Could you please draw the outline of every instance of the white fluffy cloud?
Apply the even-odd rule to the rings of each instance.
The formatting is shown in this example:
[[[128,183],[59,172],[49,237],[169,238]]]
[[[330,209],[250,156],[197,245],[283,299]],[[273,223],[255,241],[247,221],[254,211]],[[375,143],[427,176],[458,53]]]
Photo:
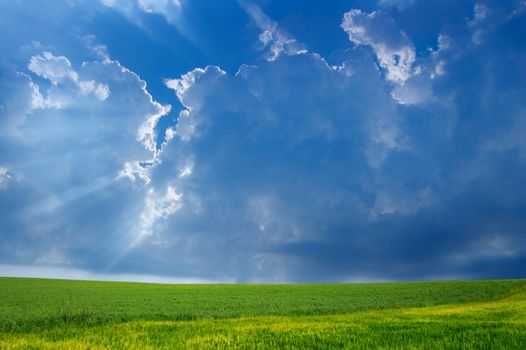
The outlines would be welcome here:
[[[165,83],[168,88],[174,90],[179,100],[185,109],[180,112],[177,124],[175,130],[175,135],[178,135],[182,140],[187,141],[198,135],[198,126],[204,122],[204,117],[201,111],[201,105],[200,100],[203,98],[201,92],[192,88],[195,84],[200,82],[200,79],[206,80],[210,84],[215,84],[226,72],[216,66],[207,66],[205,69],[197,68],[183,75],[178,79],[166,79]]]
[[[469,55],[459,51],[450,33],[439,35],[438,47],[416,61],[415,48],[387,14],[376,12],[368,14],[355,10],[347,13],[342,25],[357,48],[348,51],[339,66],[331,66],[317,54],[288,55],[284,50],[255,65],[243,65],[234,76],[216,67],[199,68],[165,83],[185,106],[151,173],[151,184],[161,197],[167,186],[175,186],[179,195],[178,209],[163,219],[155,239],[180,252],[196,273],[210,274],[204,262],[189,258],[204,256],[216,266],[222,266],[239,280],[266,280],[277,275],[286,280],[307,269],[296,264],[314,259],[313,270],[326,262],[328,269],[320,269],[320,276],[344,266],[336,275],[375,267],[360,265],[371,259],[361,257],[365,251],[381,260],[404,261],[415,271],[419,268],[410,261],[419,254],[411,243],[423,246],[430,240],[450,250],[469,249],[478,233],[471,231],[459,240],[457,236],[462,220],[456,211],[464,205],[466,191],[476,198],[478,189],[465,187],[465,161],[474,155],[465,149],[479,149],[480,141],[470,130],[472,119],[458,112],[471,113],[473,103],[459,99],[459,69],[471,60]],[[452,217],[453,223],[435,223],[436,229],[425,224],[435,215]],[[444,252],[438,248],[431,251],[429,259],[441,260]],[[473,164],[475,168],[498,155],[488,155]],[[466,26],[460,40],[469,40],[470,27]],[[371,46],[378,60],[371,60],[366,47]],[[188,165],[192,164],[190,175],[181,176]],[[403,253],[391,251],[393,246],[399,247]],[[272,38],[263,31],[263,40]],[[450,247],[450,240],[457,242],[455,247]],[[385,72],[385,80],[376,64]],[[462,82],[463,89],[472,83]],[[482,181],[492,182],[492,176]]]
[[[353,10],[345,15],[342,25],[355,47],[333,54],[328,62],[318,54],[308,52],[255,5],[243,1],[245,9],[260,32],[259,40],[268,55],[231,73],[214,65],[196,69],[164,82],[183,106],[175,123],[168,117],[170,106],[157,103],[140,77],[110,57],[102,45],[92,48],[98,60],[79,65],[52,47],[35,46],[19,66],[2,65],[0,77],[0,233],[0,263],[56,265],[80,269],[191,276],[218,281],[278,281],[337,280],[367,277],[371,279],[421,278],[453,271],[443,262],[452,256],[466,256],[462,272],[468,276],[490,257],[524,259],[524,250],[508,248],[524,246],[525,191],[522,180],[525,164],[522,52],[509,43],[514,37],[502,39],[492,8],[462,17],[457,27],[440,32],[437,49],[420,49],[417,59],[413,45],[393,21],[388,12],[395,2],[383,0],[384,10],[369,13]],[[176,2],[104,0],[105,4],[139,17],[181,6]],[[472,35],[478,29],[484,30],[484,39],[473,46]],[[405,1],[396,9],[401,12],[414,1]]]
[[[159,155],[159,163],[152,167],[152,184],[161,194],[165,187],[175,185],[181,195],[180,208],[166,219],[158,234],[166,239],[170,237],[186,248],[186,253],[192,256],[207,256],[221,264],[234,264],[234,260],[219,256],[212,247],[228,243],[245,252],[231,258],[258,273],[251,278],[268,278],[283,261],[282,257],[262,252],[272,246],[322,238],[318,230],[325,216],[341,221],[345,215],[337,214],[345,205],[357,215],[372,216],[379,211],[382,200],[367,205],[361,195],[377,196],[371,189],[386,180],[380,175],[382,166],[393,153],[404,151],[405,146],[397,112],[398,105],[386,89],[374,62],[365,60],[366,53],[357,49],[344,65],[354,71],[353,75],[346,74],[347,69],[333,68],[317,54],[284,55],[256,66],[243,66],[235,76],[213,66],[194,70],[176,79],[166,79],[166,85],[173,90],[185,108],[180,114],[172,137],[163,147]],[[413,200],[402,203],[390,203],[393,213],[417,211],[426,204],[419,195],[424,189],[416,187]],[[343,182],[352,181],[357,187],[353,195]],[[194,266],[195,271],[206,273],[204,266]],[[280,268],[280,278],[287,278],[287,271]],[[244,269],[233,269],[240,279]],[[186,171],[188,164],[192,164],[191,173]],[[402,185],[397,196],[405,190]]]
[[[387,79],[398,84],[402,84],[413,75],[413,64],[415,61],[415,49],[406,35],[397,28],[395,22],[387,15],[380,11],[374,11],[367,14],[358,9],[353,9],[345,14],[341,26],[347,33],[351,42],[357,45],[368,45],[372,47],[379,61],[380,66],[386,70],[386,75]]]
[[[86,62],[75,68],[67,57],[45,52],[31,57],[28,66],[33,76],[14,71],[0,77],[0,87],[18,86],[13,95],[3,95],[0,103],[9,114],[11,128],[0,140],[5,151],[0,154],[0,162],[9,165],[9,169],[2,166],[0,177],[6,198],[23,206],[1,223],[0,230],[10,234],[0,237],[3,256],[11,256],[20,250],[26,252],[20,263],[50,262],[59,240],[61,254],[73,265],[83,264],[81,256],[71,256],[71,250],[92,249],[95,243],[107,242],[106,254],[117,254],[143,233],[138,218],[153,205],[154,213],[150,218],[151,224],[170,213],[170,206],[155,204],[157,199],[148,195],[147,183],[149,176],[147,168],[155,161],[157,150],[155,145],[157,121],[169,113],[170,108],[155,101],[146,89],[146,83],[137,75],[119,63],[106,57],[101,61]],[[39,237],[40,245],[36,250],[25,245],[24,238]],[[12,226],[20,232],[16,240],[11,238]],[[36,76],[46,79],[49,83],[38,86]],[[161,204],[171,200],[170,193],[159,199]],[[13,174],[16,174],[17,182],[12,187]],[[119,241],[120,248],[115,246],[115,241]],[[5,244],[11,239],[13,244]]]
[[[44,78],[49,80],[52,84],[56,85],[63,82],[65,79],[69,79],[75,82],[79,81],[77,73],[73,71],[69,60],[63,56],[56,57],[49,52],[45,52],[41,55],[33,56],[30,61],[28,67],[34,73]]]
[[[49,52],[45,52],[41,55],[36,55],[31,58],[28,67],[32,72],[48,80],[55,86],[73,83],[77,88],[79,93],[83,95],[94,95],[98,100],[103,101],[109,97],[110,93],[109,85],[98,83],[94,80],[82,80],[77,72],[73,70],[70,62],[65,56],[55,56]],[[60,108],[64,102],[63,100],[55,100],[47,98],[46,104]]]

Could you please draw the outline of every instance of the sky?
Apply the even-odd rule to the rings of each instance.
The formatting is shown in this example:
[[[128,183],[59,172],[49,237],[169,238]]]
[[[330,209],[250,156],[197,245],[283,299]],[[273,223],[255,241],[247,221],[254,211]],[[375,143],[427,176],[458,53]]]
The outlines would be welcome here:
[[[288,0],[0,0],[0,276],[15,276],[186,283],[276,283],[518,278],[526,275],[526,4],[525,0]]]

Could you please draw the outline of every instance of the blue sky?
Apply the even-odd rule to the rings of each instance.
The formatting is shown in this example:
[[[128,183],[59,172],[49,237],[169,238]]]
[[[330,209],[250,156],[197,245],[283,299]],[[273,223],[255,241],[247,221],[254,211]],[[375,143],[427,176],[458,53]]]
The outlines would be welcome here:
[[[0,275],[170,282],[320,282],[523,277],[526,266],[526,87],[526,4],[523,0],[453,1],[416,0],[340,1],[76,0],[0,1]]]

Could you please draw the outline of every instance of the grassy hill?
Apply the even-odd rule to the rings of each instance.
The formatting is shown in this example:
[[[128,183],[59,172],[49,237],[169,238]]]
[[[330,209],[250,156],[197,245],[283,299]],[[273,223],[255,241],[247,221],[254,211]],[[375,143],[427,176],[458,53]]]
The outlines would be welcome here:
[[[293,285],[165,285],[132,283],[0,278],[0,349],[49,348],[161,348],[264,348],[268,347],[317,348],[367,347],[404,348],[526,348],[526,280],[461,281],[396,283]]]

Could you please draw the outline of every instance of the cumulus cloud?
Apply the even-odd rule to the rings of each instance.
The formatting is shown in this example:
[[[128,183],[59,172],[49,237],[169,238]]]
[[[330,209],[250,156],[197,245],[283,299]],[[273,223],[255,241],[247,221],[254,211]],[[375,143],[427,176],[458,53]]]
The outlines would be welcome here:
[[[372,47],[381,67],[385,69],[387,79],[398,84],[402,84],[413,75],[413,64],[415,61],[415,49],[405,34],[398,29],[394,21],[387,15],[380,11],[374,11],[370,13],[364,13],[357,8],[345,13],[341,27],[347,32],[350,41],[357,45],[367,45]]]
[[[484,69],[486,60],[508,57],[506,53],[486,46],[483,56],[473,61],[473,48],[467,50],[471,27],[467,24],[456,32],[441,33],[435,50],[416,60],[414,46],[385,13],[347,12],[342,27],[358,47],[347,52],[341,65],[330,66],[317,54],[282,55],[256,65],[243,65],[234,76],[214,66],[194,70],[179,78],[165,81],[185,107],[179,116],[177,126],[159,154],[159,163],[152,168],[152,185],[161,195],[166,187],[175,184],[182,205],[163,221],[156,238],[186,257],[185,264],[197,274],[214,275],[205,262],[189,258],[203,255],[216,266],[223,266],[240,281],[271,280],[277,275],[282,280],[317,280],[351,278],[366,275],[373,279],[445,276],[454,273],[460,276],[511,276],[524,259],[524,251],[509,253],[510,242],[523,242],[522,234],[508,226],[507,205],[513,205],[517,212],[512,219],[514,227],[522,227],[524,221],[519,213],[525,208],[520,181],[510,187],[498,185],[503,174],[495,166],[506,159],[517,175],[523,173],[524,159],[512,154],[522,147],[516,143],[487,152],[488,137],[500,143],[489,130],[501,129],[505,133],[518,127],[520,91],[496,89],[466,96],[462,92],[489,85],[484,76],[475,75],[466,80],[461,71],[468,63],[476,69]],[[499,97],[508,100],[505,120],[490,119]],[[381,68],[386,71],[387,84],[364,47],[372,46]],[[446,261],[453,255],[465,257],[462,267],[457,269]],[[498,256],[500,266],[489,272],[487,262]],[[190,176],[181,176],[190,159],[192,166]],[[518,59],[509,62],[511,72],[521,66]],[[503,73],[499,70],[485,71],[495,78]],[[474,132],[474,124],[485,127]],[[467,216],[463,208],[473,209]]]
[[[167,87],[172,88],[185,108],[180,114],[174,136],[160,151],[159,164],[152,168],[152,185],[161,189],[175,180],[170,174],[181,174],[191,158],[192,169],[191,176],[179,176],[177,186],[182,196],[182,207],[168,219],[160,234],[166,237],[176,237],[179,244],[192,241],[191,255],[213,257],[220,252],[209,251],[210,246],[230,244],[246,252],[246,256],[235,255],[231,259],[242,259],[246,270],[258,272],[250,278],[270,278],[277,265],[283,263],[283,256],[268,252],[276,246],[311,240],[324,240],[328,230],[343,223],[347,215],[373,217],[381,210],[410,215],[429,205],[426,196],[431,196],[433,191],[418,186],[412,190],[402,185],[387,208],[382,192],[375,192],[373,188],[391,181],[382,175],[381,168],[393,154],[401,151],[406,147],[403,139],[397,102],[391,97],[372,61],[363,61],[367,53],[357,50],[347,63],[356,73],[350,76],[344,70],[331,67],[317,54],[283,56],[256,66],[244,66],[242,74],[231,75],[216,67],[195,70],[177,79],[166,80]],[[290,271],[280,270],[280,278],[291,278]],[[234,264],[227,259],[216,257],[220,264]],[[396,196],[408,197],[406,202],[396,201]],[[375,204],[364,199],[379,196]],[[246,272],[234,269],[241,279]],[[210,273],[198,266],[194,268],[201,273]],[[372,99],[376,102],[364,105],[364,101]]]
[[[526,260],[524,228],[526,155],[523,131],[526,124],[522,38],[508,35],[511,26],[524,22],[524,12],[501,11],[498,18],[489,5],[487,15],[475,14],[431,34],[430,47],[416,50],[409,36],[395,24],[387,7],[369,14],[355,9],[345,14],[342,26],[354,46],[328,58],[306,51],[255,6],[246,2],[244,8],[261,31],[260,41],[268,49],[267,59],[240,66],[237,72],[210,65],[164,80],[182,106],[175,122],[169,120],[170,107],[155,101],[141,77],[109,57],[106,49],[94,49],[97,60],[78,65],[54,48],[40,48],[19,66],[6,65],[0,76],[0,103],[2,107],[0,151],[0,264],[33,266],[68,275],[59,266],[69,266],[82,276],[94,276],[85,270],[145,275],[192,276],[201,280],[249,282],[326,281],[439,278],[452,275],[464,278],[513,277],[523,273]],[[475,45],[471,38],[475,27],[484,31],[484,40]],[[151,2],[142,2],[149,12],[161,8]],[[137,12],[138,2],[119,2],[123,9],[127,3]],[[410,10],[409,1],[395,11]],[[479,17],[476,27],[469,23]]]
[[[43,54],[31,57],[28,67],[32,72],[48,80],[55,86],[67,84],[69,82],[73,83],[77,87],[80,94],[85,95],[94,95],[98,100],[103,101],[109,97],[110,91],[108,85],[99,83],[93,80],[81,80],[78,73],[74,70],[73,70],[70,62],[65,56],[55,56],[49,52],[43,52]],[[46,104],[59,108],[62,107],[63,101],[59,100],[47,99]]]
[[[49,52],[45,52],[41,55],[33,56],[30,61],[28,67],[31,71],[44,78],[48,79],[52,84],[56,85],[62,82],[66,77],[76,82],[78,79],[77,73],[72,70],[70,61],[66,57],[62,56],[58,57],[54,56]]]
[[[157,150],[154,143],[157,136],[155,126],[158,120],[169,113],[170,107],[156,102],[146,89],[146,83],[136,74],[117,62],[106,57],[99,61],[86,62],[75,68],[67,57],[44,52],[30,58],[28,66],[32,76],[15,71],[0,78],[0,86],[19,86],[15,96],[1,95],[6,101],[1,104],[9,107],[9,117],[17,120],[9,133],[0,138],[3,151],[0,155],[0,162],[9,165],[9,169],[2,167],[1,181],[3,189],[0,200],[2,204],[12,203],[11,207],[1,208],[9,218],[0,222],[3,261],[22,264],[44,264],[82,266],[92,269],[93,258],[90,254],[101,255],[97,260],[107,266],[123,251],[143,232],[137,219],[156,200],[148,196],[148,168],[155,160]],[[35,82],[37,76],[49,82],[40,86]],[[164,206],[160,218],[166,215],[170,208]],[[155,213],[152,223],[158,218]],[[99,246],[104,241],[105,249]],[[18,181],[13,182],[14,173]]]
[[[186,108],[180,112],[177,124],[175,129],[174,134],[179,136],[182,140],[187,141],[191,139],[197,135],[199,126],[203,121],[203,116],[201,112],[201,106],[199,102],[201,98],[201,92],[191,88],[202,79],[213,85],[220,78],[227,73],[216,66],[207,66],[205,69],[197,68],[183,75],[178,79],[166,79],[165,83],[168,88],[174,90],[181,104]]]

